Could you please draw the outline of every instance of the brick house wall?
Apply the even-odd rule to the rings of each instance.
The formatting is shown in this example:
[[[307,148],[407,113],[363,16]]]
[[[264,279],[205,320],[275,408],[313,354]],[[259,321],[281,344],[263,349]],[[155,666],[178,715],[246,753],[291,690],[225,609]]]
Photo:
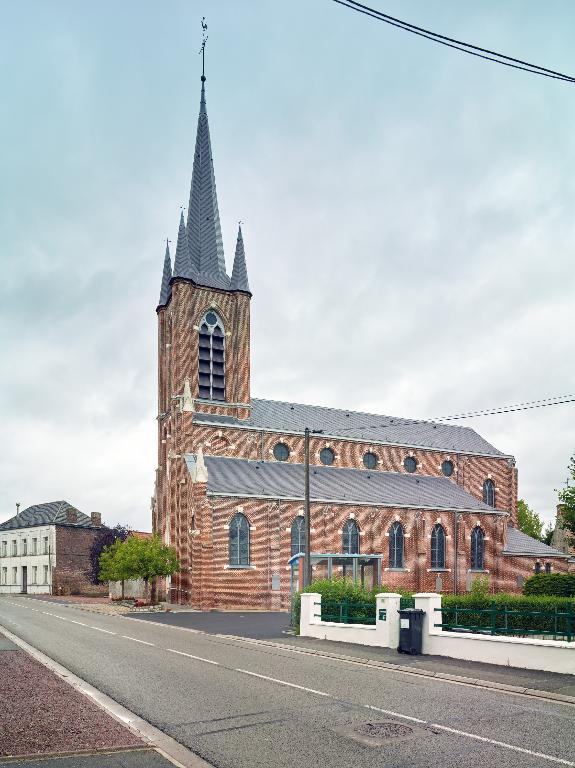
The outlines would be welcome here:
[[[53,584],[53,594],[78,594],[84,592],[96,592],[107,593],[107,585],[95,585],[90,582],[90,549],[99,532],[97,528],[81,528],[72,526],[56,525],[56,564],[52,572]]]

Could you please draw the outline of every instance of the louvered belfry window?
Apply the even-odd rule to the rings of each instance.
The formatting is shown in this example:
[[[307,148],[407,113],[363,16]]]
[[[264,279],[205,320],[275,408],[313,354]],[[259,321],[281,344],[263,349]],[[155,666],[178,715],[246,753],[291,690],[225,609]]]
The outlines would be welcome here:
[[[209,310],[205,315],[200,324],[199,333],[199,399],[225,401],[225,336],[223,323],[215,311]]]

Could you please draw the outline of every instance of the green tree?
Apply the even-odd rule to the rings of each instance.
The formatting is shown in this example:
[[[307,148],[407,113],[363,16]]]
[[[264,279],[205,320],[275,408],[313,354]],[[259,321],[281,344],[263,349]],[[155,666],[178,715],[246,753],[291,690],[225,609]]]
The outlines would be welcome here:
[[[130,536],[119,545],[115,557],[118,561],[118,566],[121,572],[128,574],[125,578],[143,578],[145,585],[145,598],[148,599],[148,590],[150,580],[158,576],[169,576],[181,569],[174,548],[163,543],[158,535],[148,539],[138,538],[134,536]]]
[[[123,541],[117,538],[113,543],[105,547],[99,558],[99,564],[98,577],[99,581],[121,581],[122,599],[124,599],[124,586],[125,580],[130,578],[130,571],[124,558],[121,551]]]
[[[535,511],[533,511],[523,499],[519,499],[517,504],[518,520],[519,530],[535,539],[540,540],[542,536],[543,522]]]
[[[554,525],[549,522],[543,533],[542,542],[548,545],[551,545],[552,540],[555,529]]]
[[[558,491],[558,499],[562,507],[561,514],[561,525],[567,535],[568,539],[570,545],[575,545],[575,453],[571,457],[568,467],[570,476],[567,480],[564,488]]]

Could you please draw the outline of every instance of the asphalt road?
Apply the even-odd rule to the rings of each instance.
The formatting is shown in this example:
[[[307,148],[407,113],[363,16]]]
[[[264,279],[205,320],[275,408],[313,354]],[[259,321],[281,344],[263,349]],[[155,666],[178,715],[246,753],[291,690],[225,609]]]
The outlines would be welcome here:
[[[307,656],[285,648],[266,647],[253,640],[237,640],[149,622],[89,613],[75,608],[10,597],[0,599],[0,624],[156,726],[216,766],[228,768],[327,766],[340,768],[412,768],[474,768],[478,766],[526,768],[557,765],[575,766],[575,710],[573,706],[443,681],[326,658]]]
[[[140,612],[133,614],[134,618],[175,626],[195,629],[210,633],[224,634],[259,639],[284,639],[287,633],[291,634],[291,618],[290,613],[286,612],[215,611],[202,612],[176,609],[170,612]]]

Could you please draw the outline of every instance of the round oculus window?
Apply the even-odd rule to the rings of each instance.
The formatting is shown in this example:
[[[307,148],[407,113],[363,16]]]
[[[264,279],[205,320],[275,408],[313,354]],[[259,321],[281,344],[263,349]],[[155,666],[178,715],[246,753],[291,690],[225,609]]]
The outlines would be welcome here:
[[[417,462],[415,458],[408,455],[404,460],[403,464],[405,470],[409,473],[414,473],[417,468]]]
[[[320,460],[322,464],[327,465],[333,465],[335,458],[335,454],[333,450],[328,447],[324,447],[320,452]]]
[[[218,320],[217,316],[213,311],[212,313],[211,311],[207,313],[205,318],[207,322],[210,326],[214,326],[217,324]]]
[[[446,477],[451,477],[454,471],[454,466],[453,462],[449,460],[444,460],[446,461],[443,461],[441,466],[442,472]]]
[[[372,452],[366,452],[363,457],[363,463],[366,468],[372,470],[376,468],[378,464],[378,459],[376,455]]]
[[[290,452],[289,448],[286,444],[282,443],[277,443],[273,449],[273,454],[276,460],[281,461],[286,461],[289,457]]]

